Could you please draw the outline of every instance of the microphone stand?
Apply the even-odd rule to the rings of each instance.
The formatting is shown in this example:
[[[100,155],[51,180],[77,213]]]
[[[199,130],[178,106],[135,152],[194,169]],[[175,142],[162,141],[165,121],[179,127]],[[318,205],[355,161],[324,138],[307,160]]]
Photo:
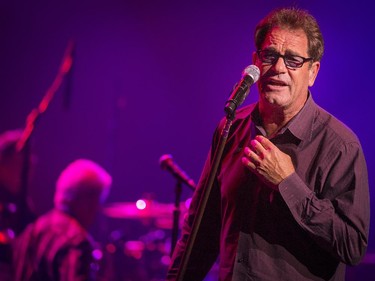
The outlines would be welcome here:
[[[181,211],[180,210],[180,205],[182,189],[182,184],[181,180],[177,180],[175,188],[175,200],[173,214],[173,225],[172,232],[171,249],[170,256],[172,256],[174,249],[178,239],[179,227],[179,220]]]
[[[21,219],[25,218],[26,213],[27,209],[27,194],[28,180],[30,165],[30,141],[31,135],[34,130],[35,124],[40,115],[45,112],[49,105],[52,99],[59,88],[64,78],[69,71],[72,65],[72,61],[73,41],[71,40],[68,44],[58,73],[55,79],[43,98],[38,107],[33,109],[29,114],[26,119],[26,124],[21,136],[16,145],[16,150],[23,153],[23,160],[21,174],[20,211]]]
[[[234,110],[227,112],[226,120],[225,124],[221,133],[219,144],[216,149],[212,163],[212,165],[208,180],[202,194],[199,204],[196,216],[193,223],[191,232],[189,236],[185,250],[182,257],[181,263],[178,270],[176,281],[183,281],[193,246],[195,242],[196,238],[203,216],[212,188],[216,175],[217,171],[225,146],[234,117],[235,117]]]
[[[34,125],[41,114],[45,112],[58,89],[59,89],[64,77],[66,76],[70,69],[72,65],[73,61],[72,55],[73,47],[73,41],[69,41],[69,42],[64,55],[59,71],[52,84],[48,90],[40,103],[37,108],[35,108],[31,111],[27,117],[25,129],[23,130],[22,135],[16,146],[18,152],[22,151],[24,147],[29,139],[34,129]]]

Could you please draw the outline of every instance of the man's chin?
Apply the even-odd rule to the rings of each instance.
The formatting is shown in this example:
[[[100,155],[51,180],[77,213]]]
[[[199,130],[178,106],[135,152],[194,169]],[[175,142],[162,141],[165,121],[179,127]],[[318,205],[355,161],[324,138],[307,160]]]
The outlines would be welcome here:
[[[282,105],[284,98],[282,98],[286,95],[284,95],[280,92],[270,91],[266,91],[268,92],[264,92],[263,96],[266,102],[267,102],[274,105]]]

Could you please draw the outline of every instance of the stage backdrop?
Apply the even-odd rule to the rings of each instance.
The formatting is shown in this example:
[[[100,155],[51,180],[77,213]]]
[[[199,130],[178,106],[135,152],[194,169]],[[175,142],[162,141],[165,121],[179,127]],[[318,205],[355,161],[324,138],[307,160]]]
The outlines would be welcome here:
[[[251,63],[251,57],[254,50],[253,31],[256,23],[273,8],[292,5],[309,10],[319,20],[325,40],[325,52],[316,84],[311,89],[314,100],[351,127],[361,140],[368,164],[371,193],[375,195],[374,177],[375,157],[373,140],[374,128],[374,96],[372,68],[375,62],[373,49],[375,38],[373,29],[374,7],[367,1],[294,1],[170,1],[114,0],[58,1],[0,1],[0,131],[24,127],[27,116],[41,101],[56,76],[69,40],[75,43],[72,69],[53,98],[47,110],[38,119],[31,137],[36,163],[35,173],[29,191],[39,215],[52,207],[52,199],[55,181],[60,171],[73,159],[81,157],[93,159],[107,168],[113,176],[114,184],[108,202],[134,202],[144,196],[161,203],[174,203],[176,180],[159,166],[159,158],[165,154],[171,154],[178,165],[197,182],[210,145],[213,130],[224,114],[223,108],[234,84],[239,81],[243,69]],[[245,104],[258,100],[256,87],[252,87]],[[189,188],[183,187],[182,200],[188,199],[193,193]],[[374,234],[372,228],[369,249],[374,252]]]

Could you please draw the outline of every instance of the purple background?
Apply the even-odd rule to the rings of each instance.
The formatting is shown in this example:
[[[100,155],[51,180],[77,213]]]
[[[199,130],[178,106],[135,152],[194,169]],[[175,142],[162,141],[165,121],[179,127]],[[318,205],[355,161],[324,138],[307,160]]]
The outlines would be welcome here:
[[[297,1],[230,1],[215,4],[202,1],[125,1],[121,0],[61,1],[0,1],[0,131],[24,127],[28,113],[39,104],[56,75],[69,39],[74,39],[76,46],[70,92],[65,80],[45,113],[39,118],[31,139],[33,148],[37,156],[37,164],[33,182],[28,189],[39,215],[51,208],[55,181],[60,171],[71,161],[80,157],[90,158],[100,163],[110,171],[115,181],[108,202],[132,202],[150,193],[158,202],[173,203],[175,179],[158,165],[162,154],[172,154],[175,161],[197,182],[210,145],[212,133],[218,121],[224,116],[223,107],[234,84],[240,79],[242,70],[251,63],[251,55],[254,50],[253,31],[256,23],[273,8],[297,3],[298,7],[309,9],[319,22],[325,39],[326,49],[318,79],[312,89],[313,97],[320,105],[346,123],[360,138],[367,158],[371,190],[374,194],[374,145],[370,141],[374,127],[373,123],[374,79],[370,69],[375,64],[373,52],[375,34],[373,29],[374,7],[366,1]],[[257,100],[256,86],[252,88],[246,103]],[[192,191],[184,187],[182,196],[184,200],[192,195]],[[370,249],[374,248],[374,233],[370,239]],[[70,94],[67,107],[62,101]]]

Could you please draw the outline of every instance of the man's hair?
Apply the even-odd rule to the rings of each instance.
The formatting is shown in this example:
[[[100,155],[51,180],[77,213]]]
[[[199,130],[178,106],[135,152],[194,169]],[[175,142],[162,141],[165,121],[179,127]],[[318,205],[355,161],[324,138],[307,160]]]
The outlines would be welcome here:
[[[68,210],[73,202],[77,202],[83,198],[94,196],[101,202],[105,200],[109,192],[110,187],[112,183],[112,178],[105,169],[93,161],[85,159],[78,159],[69,164],[61,173],[57,181],[54,199],[54,203],[56,208],[64,210]]]
[[[273,11],[260,21],[256,27],[255,32],[255,45],[258,51],[260,50],[267,35],[273,27],[279,27],[285,29],[293,30],[302,29],[306,34],[308,41],[308,55],[315,61],[320,61],[324,52],[324,40],[319,26],[315,18],[307,11],[295,8],[281,8]]]
[[[9,159],[18,153],[16,149],[17,142],[20,140],[22,134],[21,130],[15,129],[17,130],[12,130],[6,131],[0,135],[0,163],[6,162]]]

